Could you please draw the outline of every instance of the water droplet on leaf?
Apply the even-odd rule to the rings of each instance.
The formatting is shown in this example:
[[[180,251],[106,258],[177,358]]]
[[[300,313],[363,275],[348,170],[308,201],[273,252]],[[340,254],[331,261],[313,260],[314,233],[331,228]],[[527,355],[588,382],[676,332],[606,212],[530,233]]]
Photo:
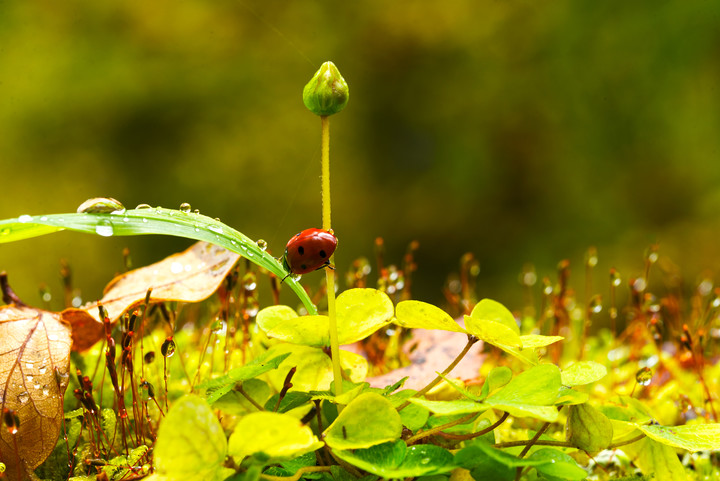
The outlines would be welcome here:
[[[191,205],[188,203],[182,203],[179,208],[179,210],[185,213],[190,213],[192,208],[191,209]]]
[[[148,204],[144,204],[144,203],[136,206],[136,209],[151,209],[151,206]]]
[[[267,242],[263,239],[259,239],[258,241],[257,239],[257,244],[260,249],[264,251],[267,249]]]
[[[19,222],[22,223],[27,223],[32,221],[32,217],[29,215],[21,215],[18,219]]]
[[[22,404],[26,403],[30,398],[30,396],[28,392],[24,391],[17,396],[17,400]]]

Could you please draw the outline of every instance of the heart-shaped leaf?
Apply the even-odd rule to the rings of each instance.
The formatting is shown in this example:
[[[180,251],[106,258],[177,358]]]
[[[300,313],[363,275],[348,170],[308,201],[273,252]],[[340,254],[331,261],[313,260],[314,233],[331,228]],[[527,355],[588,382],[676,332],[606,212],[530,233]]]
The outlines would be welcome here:
[[[325,432],[325,441],[331,447],[338,450],[367,448],[379,444],[398,439],[402,433],[402,423],[400,415],[389,400],[379,394],[370,392],[361,394],[346,406]]]
[[[340,344],[350,344],[365,338],[384,326],[390,323],[393,313],[393,305],[387,294],[375,289],[359,289],[347,289],[336,298],[336,310],[338,334]],[[293,315],[293,311],[285,306],[274,306],[262,310],[258,315],[258,325],[270,337],[297,344],[309,346],[324,347],[330,345],[329,330],[329,317],[324,315],[302,316]]]
[[[0,308],[0,337],[3,347],[0,357],[0,398],[3,409],[19,423],[15,433],[11,434],[10,426],[0,428],[0,461],[6,465],[5,475],[9,480],[25,476],[25,471],[37,467],[51,454],[58,437],[63,419],[63,397],[69,381],[69,366],[71,342],[69,326],[65,325],[58,314],[23,306],[10,305]]]
[[[589,453],[596,453],[608,447],[613,439],[613,428],[609,419],[599,411],[587,403],[570,406],[566,426],[566,438],[573,445]]]
[[[366,449],[357,449],[353,451],[340,450],[333,452],[341,459],[359,468],[376,475],[388,479],[399,479],[447,473],[456,467],[453,461],[453,455],[447,450],[437,446],[427,444],[408,447],[401,439],[393,443],[385,443]]]
[[[432,329],[466,333],[467,331],[463,328],[449,315],[441,309],[431,304],[419,301],[411,300],[399,302],[396,308],[396,323],[400,326],[407,328]]]
[[[154,450],[154,462],[158,475],[163,479],[194,481],[214,480],[218,472],[222,470],[227,451],[227,441],[221,425],[209,405],[197,396],[189,394],[174,402],[170,410],[161,422]]]
[[[257,453],[263,453],[272,459],[290,459],[315,450],[324,446],[313,433],[309,426],[303,425],[297,418],[287,414],[272,412],[262,411],[248,414],[240,419],[229,439],[228,454],[236,458],[238,463],[245,457]]]

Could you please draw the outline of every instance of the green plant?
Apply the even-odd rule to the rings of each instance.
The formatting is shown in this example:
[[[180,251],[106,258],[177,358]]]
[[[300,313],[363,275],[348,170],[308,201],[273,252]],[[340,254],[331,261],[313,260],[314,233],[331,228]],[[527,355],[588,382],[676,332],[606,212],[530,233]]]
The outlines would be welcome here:
[[[24,479],[32,472],[44,479],[260,480],[416,478],[564,480],[630,478],[636,470],[662,480],[716,477],[720,427],[717,422],[718,342],[707,333],[717,328],[720,292],[704,288],[692,295],[692,312],[682,312],[676,288],[654,294],[646,287],[657,253],[652,249],[646,258],[644,278],[629,281],[629,326],[621,333],[615,327],[590,336],[587,327],[601,302],[588,284],[584,304],[577,300],[569,283],[569,262],[560,263],[557,283],[545,280],[540,310],[531,302],[518,317],[496,300],[476,300],[467,274],[460,294],[447,309],[465,313],[461,323],[439,307],[390,293],[388,278],[377,279],[379,288],[353,287],[334,297],[334,272],[326,269],[327,315],[317,313],[309,294],[290,276],[286,281],[309,313],[301,316],[291,306],[272,305],[259,309],[257,279],[268,275],[274,286],[289,273],[256,241],[183,205],[180,210],[142,206],[128,211],[111,199],[97,199],[82,205],[79,213],[21,217],[0,222],[0,242],[14,241],[67,229],[107,236],[158,233],[201,240],[185,252],[114,278],[100,301],[55,313],[27,306],[1,275],[0,285],[6,306],[0,310],[1,375],[4,430],[0,430],[0,455],[6,479]],[[393,329],[397,340],[407,331],[454,333],[461,338],[442,372],[423,372],[424,384],[407,389],[407,377],[379,387],[366,382],[371,367],[362,355],[338,348]],[[320,109],[323,147],[323,229],[330,229],[328,111]],[[486,348],[476,377],[464,380],[453,377],[454,368],[476,353],[479,344]],[[615,291],[621,284],[612,272],[610,312],[617,318]],[[311,110],[330,107],[304,90]],[[596,253],[589,252],[586,269],[596,266]],[[472,258],[465,258],[462,268],[472,270]],[[332,79],[334,66],[323,66]],[[76,353],[70,354],[71,334]]]

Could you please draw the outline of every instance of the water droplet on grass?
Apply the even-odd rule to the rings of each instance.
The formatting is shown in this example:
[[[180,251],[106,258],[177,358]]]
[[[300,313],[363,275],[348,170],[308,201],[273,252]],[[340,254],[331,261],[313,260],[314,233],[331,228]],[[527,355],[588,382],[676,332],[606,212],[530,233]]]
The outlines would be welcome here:
[[[179,208],[179,210],[185,213],[190,213],[192,208],[191,209],[191,205],[188,203],[182,203]]]
[[[77,213],[112,213],[125,210],[125,207],[118,200],[111,198],[104,198],[100,197],[86,200],[77,208]]]
[[[222,234],[223,232],[223,231],[222,227],[218,226],[214,226],[210,225],[209,227],[208,225],[208,229],[218,234]]]
[[[21,215],[18,219],[19,222],[22,223],[27,223],[32,221],[32,216],[28,215]]]
[[[258,241],[257,239],[257,244],[260,249],[264,251],[267,249],[267,242],[263,239],[259,239]]]
[[[151,206],[148,204],[143,203],[136,206],[136,209],[151,209]]]
[[[95,228],[96,233],[101,236],[108,237],[112,236],[114,233],[113,224],[108,220],[102,220]]]

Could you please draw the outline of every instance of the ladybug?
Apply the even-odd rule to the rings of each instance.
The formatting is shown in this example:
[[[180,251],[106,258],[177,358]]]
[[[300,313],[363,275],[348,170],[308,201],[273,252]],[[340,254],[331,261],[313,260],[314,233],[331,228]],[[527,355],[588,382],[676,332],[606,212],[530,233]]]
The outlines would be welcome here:
[[[310,228],[302,231],[291,238],[287,244],[282,261],[285,269],[292,274],[304,274],[327,267],[333,268],[330,263],[329,259],[336,249],[338,240],[332,232],[316,228]]]

